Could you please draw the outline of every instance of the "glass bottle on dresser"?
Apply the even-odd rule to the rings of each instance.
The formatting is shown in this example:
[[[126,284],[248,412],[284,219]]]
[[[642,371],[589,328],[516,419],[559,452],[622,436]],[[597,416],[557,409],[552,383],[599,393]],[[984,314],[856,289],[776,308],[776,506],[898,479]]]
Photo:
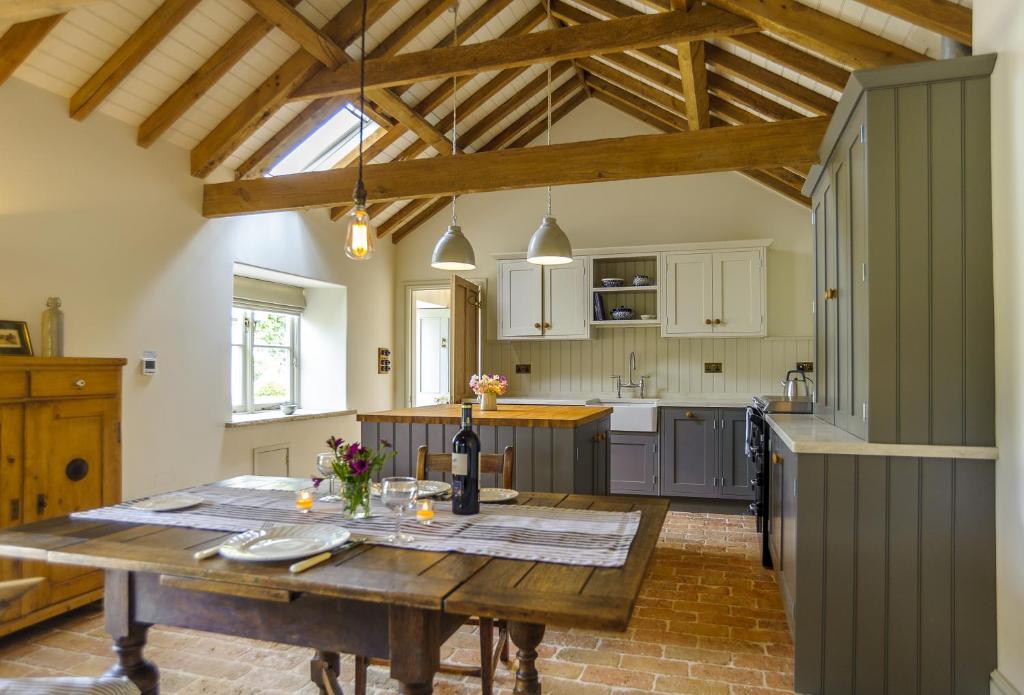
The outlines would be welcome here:
[[[480,442],[472,427],[472,403],[461,403],[461,428],[454,436],[452,442],[452,513],[462,515],[478,514],[480,509],[479,494],[479,462]]]

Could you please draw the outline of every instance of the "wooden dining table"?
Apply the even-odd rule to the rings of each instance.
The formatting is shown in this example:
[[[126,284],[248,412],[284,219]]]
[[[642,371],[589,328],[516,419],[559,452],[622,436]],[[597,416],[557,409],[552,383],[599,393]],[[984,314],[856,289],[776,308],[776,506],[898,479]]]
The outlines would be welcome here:
[[[0,556],[103,569],[106,577],[104,605],[105,623],[118,661],[109,673],[130,678],[147,695],[159,693],[158,668],[143,657],[147,631],[151,625],[168,625],[312,648],[311,677],[323,692],[341,693],[338,677],[339,653],[390,660],[390,673],[406,694],[431,693],[440,662],[441,645],[473,615],[506,620],[518,657],[515,692],[534,695],[542,691],[535,660],[547,626],[623,631],[627,627],[668,508],[666,499],[572,495],[557,493],[521,493],[515,504],[609,511],[641,511],[640,525],[623,567],[604,568],[503,559],[482,555],[423,551],[365,543],[340,552],[322,564],[297,575],[288,572],[288,563],[243,563],[219,557],[196,561],[194,552],[222,543],[231,533],[178,527],[58,517],[0,532]],[[308,484],[306,479],[242,476],[217,483],[227,487],[266,490],[296,490]]]

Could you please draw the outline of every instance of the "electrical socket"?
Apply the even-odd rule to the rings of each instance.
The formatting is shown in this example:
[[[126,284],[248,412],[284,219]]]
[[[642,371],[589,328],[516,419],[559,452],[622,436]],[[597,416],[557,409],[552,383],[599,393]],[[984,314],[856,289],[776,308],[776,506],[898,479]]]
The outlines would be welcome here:
[[[515,374],[531,374],[531,364],[515,364]]]
[[[704,365],[704,372],[712,374],[722,373],[722,362],[705,362]]]
[[[796,369],[802,371],[810,373],[814,371],[814,362],[796,362]]]

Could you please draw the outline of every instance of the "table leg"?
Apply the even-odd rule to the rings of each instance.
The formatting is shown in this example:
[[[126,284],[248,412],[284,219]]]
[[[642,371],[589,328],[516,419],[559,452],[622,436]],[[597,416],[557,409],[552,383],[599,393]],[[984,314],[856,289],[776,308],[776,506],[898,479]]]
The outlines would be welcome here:
[[[431,695],[433,691],[433,678],[440,665],[440,612],[392,605],[389,612],[389,645],[391,677],[399,682],[399,692],[403,695]]]
[[[343,695],[343,691],[337,677],[340,672],[340,655],[336,652],[317,650],[314,657],[310,663],[311,681],[318,686],[321,695]]]
[[[144,695],[159,695],[159,673],[156,666],[143,658],[143,649],[145,645],[149,624],[135,622],[132,589],[133,578],[130,572],[107,570],[106,575],[104,606],[106,628],[114,640],[113,649],[119,661],[106,674],[112,677],[125,677],[132,681]]]
[[[538,655],[537,648],[543,638],[546,626],[537,624],[509,621],[508,628],[510,637],[517,647],[518,668],[516,674],[516,681],[513,693],[517,695],[541,695],[541,686],[535,662]]]

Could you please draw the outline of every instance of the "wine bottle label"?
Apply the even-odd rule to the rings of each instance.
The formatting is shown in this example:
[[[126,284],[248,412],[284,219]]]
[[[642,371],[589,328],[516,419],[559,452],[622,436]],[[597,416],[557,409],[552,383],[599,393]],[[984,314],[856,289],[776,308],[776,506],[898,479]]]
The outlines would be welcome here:
[[[468,475],[468,454],[464,453],[452,453],[452,475]]]

